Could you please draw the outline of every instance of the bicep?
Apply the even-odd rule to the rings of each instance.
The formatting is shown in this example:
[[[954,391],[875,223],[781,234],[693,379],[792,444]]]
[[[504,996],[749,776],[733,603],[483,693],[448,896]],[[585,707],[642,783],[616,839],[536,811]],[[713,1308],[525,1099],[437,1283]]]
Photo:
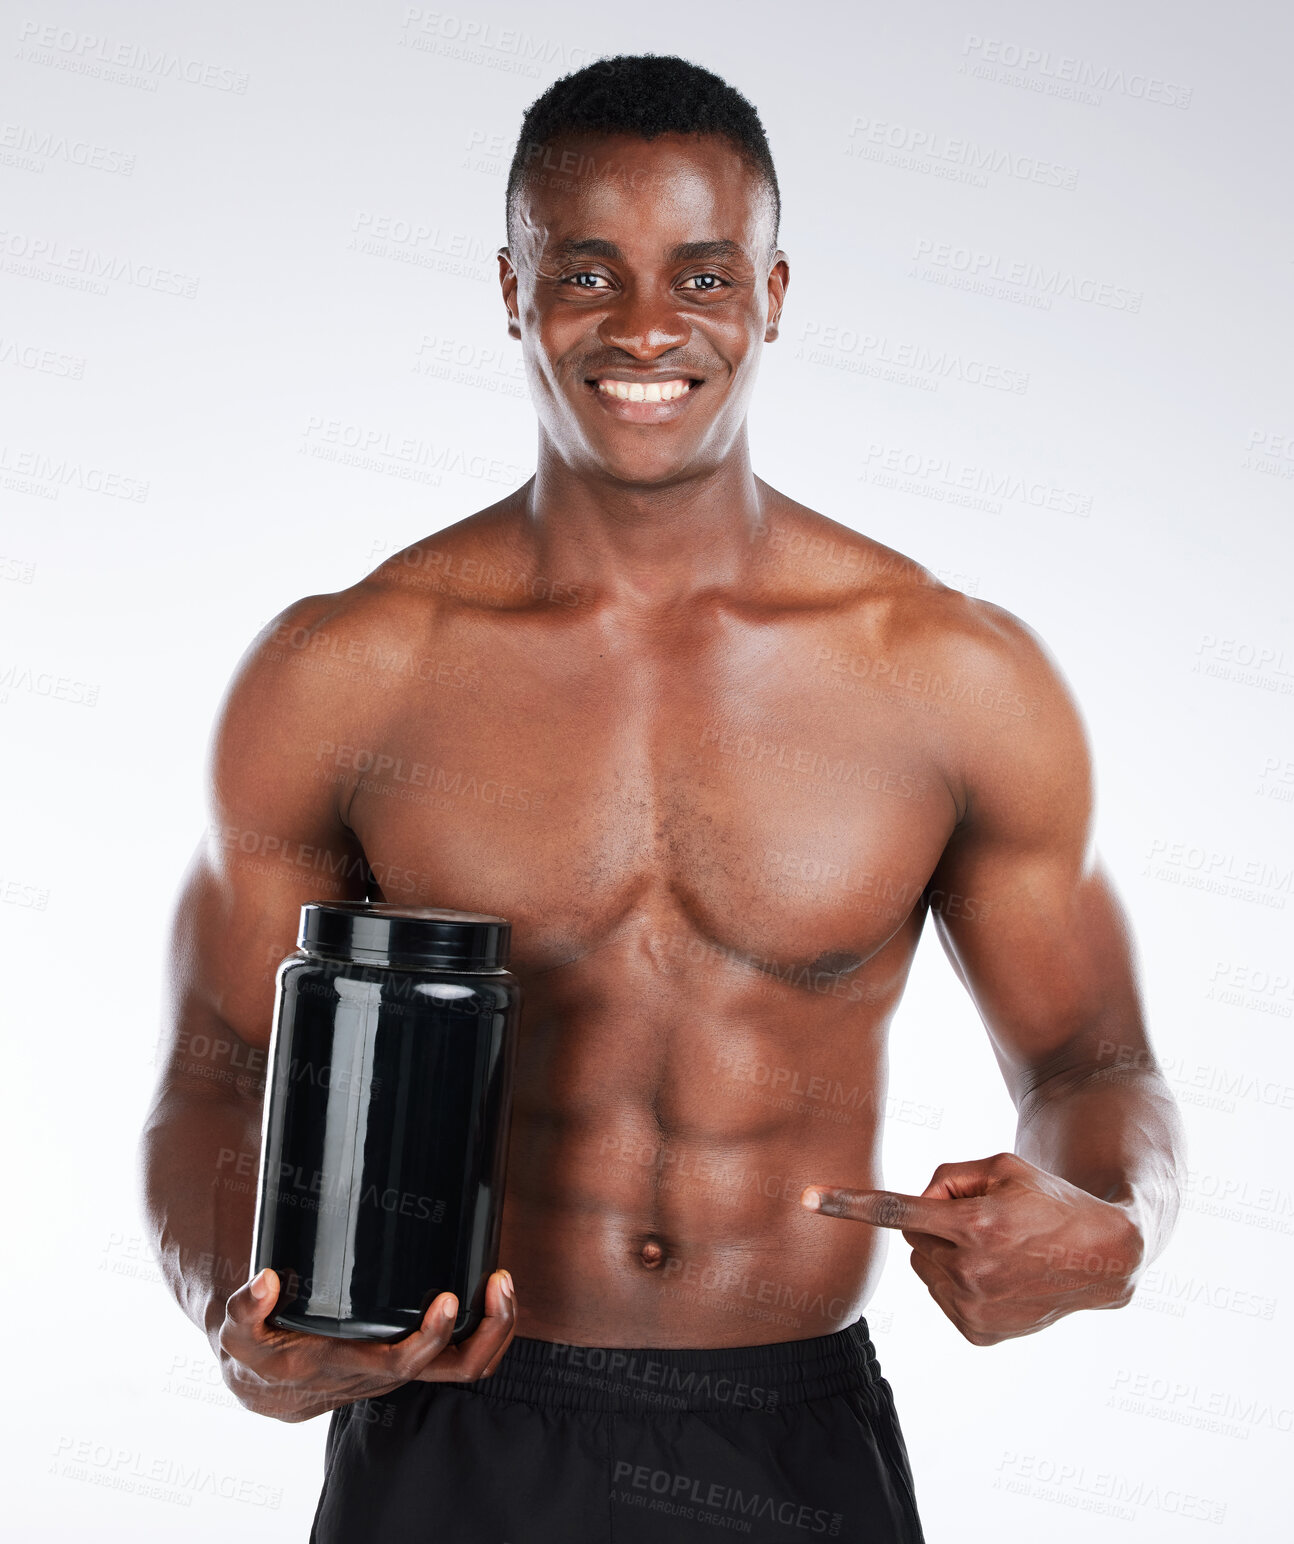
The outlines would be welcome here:
[[[1095,851],[1093,840],[1093,784],[1090,746],[1076,706],[1056,666],[1023,627],[1012,641],[1024,695],[1038,707],[1036,713],[1011,723],[973,725],[966,738],[967,813],[946,848],[927,891],[940,940],[975,1002],[1016,1102],[1034,1087],[1097,1064],[1103,1043],[1144,1049],[1145,1041],[1130,935],[1117,897]]]
[[[163,1078],[218,1089],[248,1082],[239,1072],[264,1065],[272,1025],[276,972],[280,961],[295,948],[301,907],[309,901],[363,899],[366,868],[363,852],[339,815],[336,787],[319,776],[316,749],[328,725],[321,716],[330,711],[313,686],[254,648],[231,683],[218,715],[209,746],[206,786],[207,824],[184,877],[173,908],[169,951],[167,1033]]]

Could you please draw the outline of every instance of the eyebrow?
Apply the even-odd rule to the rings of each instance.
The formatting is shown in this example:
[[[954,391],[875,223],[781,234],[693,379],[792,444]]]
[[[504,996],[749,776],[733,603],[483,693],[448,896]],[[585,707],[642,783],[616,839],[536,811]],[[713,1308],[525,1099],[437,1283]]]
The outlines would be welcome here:
[[[740,259],[745,256],[744,249],[735,241],[723,239],[684,243],[674,246],[667,254],[667,262],[680,262],[700,260],[725,260]],[[580,257],[594,257],[614,261],[624,261],[624,254],[616,244],[599,238],[588,238],[580,240],[568,239],[561,242],[554,248],[553,256],[559,260]]]

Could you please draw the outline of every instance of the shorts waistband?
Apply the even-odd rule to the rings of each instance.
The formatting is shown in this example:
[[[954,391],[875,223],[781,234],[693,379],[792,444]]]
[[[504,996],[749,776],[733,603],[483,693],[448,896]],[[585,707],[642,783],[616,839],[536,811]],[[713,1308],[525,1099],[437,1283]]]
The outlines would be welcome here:
[[[836,1331],[807,1339],[748,1346],[705,1348],[662,1348],[588,1347],[514,1336],[492,1376],[455,1386],[490,1396],[558,1408],[611,1412],[729,1409],[770,1410],[875,1384],[881,1373],[864,1317]]]

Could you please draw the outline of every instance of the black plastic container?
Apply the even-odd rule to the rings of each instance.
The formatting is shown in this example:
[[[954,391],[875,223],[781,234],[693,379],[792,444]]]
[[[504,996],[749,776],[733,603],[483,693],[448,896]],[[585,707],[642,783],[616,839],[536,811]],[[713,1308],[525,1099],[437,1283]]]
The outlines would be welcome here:
[[[271,1266],[282,1280],[272,1324],[342,1338],[393,1340],[415,1331],[433,1298],[453,1290],[460,1304],[451,1339],[459,1342],[480,1324],[488,1275],[497,1267],[521,988],[507,965],[511,927],[503,918],[460,911],[366,903],[311,903],[302,908],[297,951],[279,966],[252,1254],[252,1273]]]

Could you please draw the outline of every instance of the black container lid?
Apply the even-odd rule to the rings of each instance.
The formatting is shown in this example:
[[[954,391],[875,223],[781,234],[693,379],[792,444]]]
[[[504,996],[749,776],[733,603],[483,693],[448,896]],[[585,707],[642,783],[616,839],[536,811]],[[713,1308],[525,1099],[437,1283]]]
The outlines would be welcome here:
[[[340,902],[336,903],[309,903],[302,906],[297,946],[312,953],[359,962],[397,966],[488,970],[505,968],[509,957],[511,924],[501,917],[443,908],[405,906],[388,902]]]

